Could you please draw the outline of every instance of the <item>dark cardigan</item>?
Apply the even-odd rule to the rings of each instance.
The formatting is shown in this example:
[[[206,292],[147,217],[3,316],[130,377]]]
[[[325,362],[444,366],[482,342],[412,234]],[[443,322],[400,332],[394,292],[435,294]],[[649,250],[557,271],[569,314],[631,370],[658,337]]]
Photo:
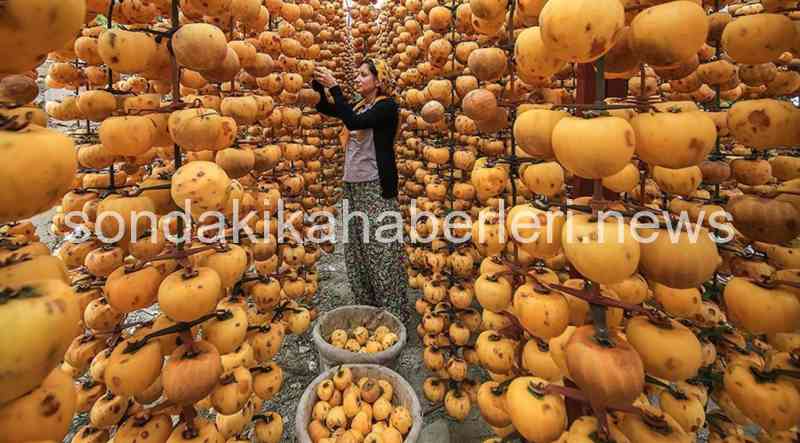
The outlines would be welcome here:
[[[395,198],[398,194],[398,174],[394,146],[395,138],[398,125],[399,112],[397,103],[389,97],[378,101],[367,111],[357,114],[347,101],[338,85],[329,89],[335,103],[328,102],[323,86],[314,80],[311,85],[320,95],[320,100],[316,107],[317,111],[328,116],[340,119],[348,130],[373,129],[376,160],[383,198]]]

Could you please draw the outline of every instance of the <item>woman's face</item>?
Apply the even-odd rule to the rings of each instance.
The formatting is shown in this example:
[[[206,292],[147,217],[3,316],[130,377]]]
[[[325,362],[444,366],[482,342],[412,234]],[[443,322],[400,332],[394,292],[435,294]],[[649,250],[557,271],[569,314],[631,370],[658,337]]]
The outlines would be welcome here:
[[[370,70],[367,64],[365,63],[360,66],[358,73],[357,84],[359,93],[363,96],[369,95],[377,89],[377,79]]]

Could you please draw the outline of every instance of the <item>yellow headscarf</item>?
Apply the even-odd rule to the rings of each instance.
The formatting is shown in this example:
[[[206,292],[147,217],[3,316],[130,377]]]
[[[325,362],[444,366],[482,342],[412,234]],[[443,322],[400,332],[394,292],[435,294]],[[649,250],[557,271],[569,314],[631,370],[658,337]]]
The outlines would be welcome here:
[[[393,72],[388,63],[383,60],[375,58],[371,60],[376,69],[379,87],[381,91],[384,95],[390,96],[394,95],[395,89],[395,81]]]

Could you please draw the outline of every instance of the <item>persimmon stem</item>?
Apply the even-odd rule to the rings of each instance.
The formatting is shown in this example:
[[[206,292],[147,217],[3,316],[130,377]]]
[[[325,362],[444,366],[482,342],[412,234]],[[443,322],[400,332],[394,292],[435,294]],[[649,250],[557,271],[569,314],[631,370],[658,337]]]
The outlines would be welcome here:
[[[0,305],[15,299],[31,298],[40,296],[42,294],[34,288],[29,286],[23,286],[18,289],[7,288],[3,288],[0,291]]]
[[[772,280],[768,283],[772,284],[780,286],[780,285],[787,286],[797,289],[800,289],[800,282],[796,282],[784,280],[774,279],[776,280]]]
[[[122,352],[127,354],[135,352],[139,349],[146,345],[148,341],[158,337],[177,333],[181,333],[181,338],[191,349],[191,345],[194,341],[191,332],[191,328],[213,318],[220,320],[225,320],[231,318],[233,314],[228,310],[218,310],[210,314],[208,314],[190,322],[179,323],[148,334],[140,340],[127,343],[126,349]]]
[[[749,369],[757,381],[762,382],[774,382],[779,376],[788,377],[796,379],[800,379],[800,371],[787,369],[773,369],[769,371],[763,371],[753,367]]]
[[[149,260],[147,261],[151,262],[167,260],[172,259],[183,259],[191,255],[192,255],[210,250],[213,250],[219,252],[224,252],[224,246],[220,245],[208,245],[190,249],[183,249],[175,251],[172,253],[163,254]]]
[[[642,420],[647,426],[658,433],[663,435],[667,435],[671,433],[671,429],[668,424],[663,417],[653,415],[645,412],[641,414]]]
[[[673,384],[669,383],[665,383],[658,379],[646,374],[645,377],[645,381],[650,384],[666,389],[672,396],[679,400],[684,400],[688,399],[685,393],[679,389]]]
[[[186,424],[186,429],[182,432],[184,439],[190,440],[195,438],[198,436],[198,432],[195,426],[194,420],[197,416],[197,412],[193,406],[189,405],[184,407],[180,413],[181,421]]]
[[[590,311],[595,332],[595,339],[597,342],[605,347],[614,347],[614,343],[609,336],[609,330],[607,324],[607,309],[605,306],[594,304],[590,304]]]
[[[182,342],[187,345],[187,353],[193,353],[195,350],[195,342],[194,337],[191,331],[191,327],[180,331],[179,336]]]
[[[130,190],[124,193],[125,196],[132,197],[141,195],[143,192],[147,191],[162,190],[166,190],[171,188],[171,183],[156,185],[142,187],[136,186],[130,188]]]
[[[639,313],[646,313],[646,309],[640,306],[626,303],[618,300],[603,296],[599,291],[589,291],[586,286],[582,289],[578,289],[565,286],[558,284],[546,284],[547,287],[575,296],[591,304],[603,305],[603,306],[619,308],[628,311]]]

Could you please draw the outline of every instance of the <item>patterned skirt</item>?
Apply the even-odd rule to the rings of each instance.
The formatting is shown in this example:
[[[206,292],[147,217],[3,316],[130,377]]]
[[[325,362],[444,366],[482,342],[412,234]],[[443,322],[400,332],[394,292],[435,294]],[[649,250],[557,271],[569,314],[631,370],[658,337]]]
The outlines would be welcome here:
[[[383,199],[379,180],[360,183],[344,183],[344,198],[342,204],[343,223],[345,223],[345,258],[349,283],[355,297],[356,304],[376,306],[384,308],[396,315],[408,326],[411,317],[407,277],[404,267],[405,254],[402,238],[403,231],[401,213],[397,199]]]

